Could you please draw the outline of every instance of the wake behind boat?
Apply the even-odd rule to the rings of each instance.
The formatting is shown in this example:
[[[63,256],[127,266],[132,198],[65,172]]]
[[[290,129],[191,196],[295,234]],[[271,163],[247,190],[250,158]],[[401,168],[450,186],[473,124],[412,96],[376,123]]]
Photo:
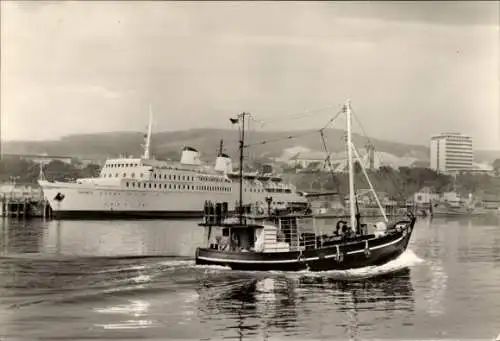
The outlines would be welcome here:
[[[343,110],[347,118],[347,142],[349,177],[349,190],[350,224],[344,221],[338,221],[335,233],[325,233],[316,227],[314,217],[306,210],[289,207],[283,210],[272,209],[273,197],[267,197],[267,209],[257,203],[243,206],[243,192],[240,184],[240,197],[237,215],[232,214],[227,210],[228,202],[211,203],[206,201],[204,208],[204,221],[199,225],[204,228],[206,245],[196,250],[196,263],[202,265],[215,265],[226,266],[236,270],[267,270],[290,271],[310,270],[315,271],[342,270],[384,264],[400,256],[406,249],[412,234],[416,218],[410,211],[408,219],[390,223],[387,218],[364,168],[360,161],[365,176],[375,197],[385,221],[370,226],[361,223],[360,215],[356,212],[353,169],[353,153],[359,161],[359,156],[351,140],[351,113],[350,104],[346,103]],[[244,142],[245,112],[238,117],[242,125],[240,143],[240,168],[242,170]]]

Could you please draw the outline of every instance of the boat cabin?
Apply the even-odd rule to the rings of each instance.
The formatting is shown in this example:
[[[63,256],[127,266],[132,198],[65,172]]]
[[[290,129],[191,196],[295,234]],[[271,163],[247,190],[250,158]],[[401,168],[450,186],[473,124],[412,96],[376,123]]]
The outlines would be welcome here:
[[[286,252],[299,249],[300,239],[296,228],[278,228],[272,221],[265,219],[257,219],[254,221],[247,221],[246,224],[239,224],[238,220],[232,223],[228,222],[221,226],[208,226],[205,230],[205,239],[208,243],[208,247],[219,251],[236,252]],[[287,220],[293,224],[294,219],[292,217]]]
[[[250,206],[246,206],[246,211],[241,216],[229,213],[226,202],[214,204],[208,200],[205,204],[203,223],[199,224],[205,228],[204,240],[207,242],[206,247],[210,249],[225,252],[255,252],[260,253],[279,252],[302,251],[324,247],[333,246],[339,243],[351,240],[369,239],[385,233],[387,227],[380,225],[370,233],[366,224],[361,224],[357,233],[353,232],[344,221],[339,221],[335,229],[325,233],[316,227],[313,216],[292,212],[282,212],[278,214],[267,214],[262,211],[254,209]]]

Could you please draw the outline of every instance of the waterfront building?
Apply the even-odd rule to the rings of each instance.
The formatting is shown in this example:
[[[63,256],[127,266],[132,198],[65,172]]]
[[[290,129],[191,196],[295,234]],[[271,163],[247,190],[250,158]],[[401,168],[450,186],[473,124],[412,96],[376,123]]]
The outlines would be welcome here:
[[[439,200],[439,196],[434,189],[435,188],[429,187],[424,187],[414,194],[413,199],[412,197],[413,201],[416,205],[426,205],[436,201]]]
[[[431,137],[430,146],[430,168],[438,172],[449,174],[455,174],[463,172],[469,172],[473,170],[473,146],[471,137],[458,133],[440,133],[442,134]]]

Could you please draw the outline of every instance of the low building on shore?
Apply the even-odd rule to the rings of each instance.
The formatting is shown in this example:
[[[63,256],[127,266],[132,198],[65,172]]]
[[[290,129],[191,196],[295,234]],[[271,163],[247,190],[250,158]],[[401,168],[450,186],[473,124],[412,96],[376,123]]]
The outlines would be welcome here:
[[[6,197],[14,199],[22,199],[27,198],[25,199],[41,198],[42,194],[41,188],[34,184],[22,184],[4,183],[0,185],[0,194],[1,198]]]
[[[440,195],[435,191],[433,187],[424,187],[414,194],[412,200],[414,204],[419,205],[427,205],[431,203],[440,199]]]
[[[46,152],[41,154],[3,154],[2,157],[3,158],[19,159],[37,163],[48,163],[52,161],[60,161],[67,164],[71,164],[74,158],[69,156],[60,156],[48,155]]]
[[[499,209],[500,207],[500,196],[495,194],[483,194],[481,198],[482,204],[483,202],[483,207],[487,209]]]

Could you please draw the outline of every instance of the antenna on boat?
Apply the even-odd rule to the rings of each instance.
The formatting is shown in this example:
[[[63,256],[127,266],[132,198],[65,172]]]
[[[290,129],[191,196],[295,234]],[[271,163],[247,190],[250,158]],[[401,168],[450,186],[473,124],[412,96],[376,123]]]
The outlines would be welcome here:
[[[43,170],[43,159],[41,160],[40,161],[39,178],[38,180],[43,181],[45,180],[45,178]]]
[[[355,204],[354,183],[354,175],[352,151],[352,145],[351,122],[351,115],[350,100],[347,100],[344,106],[344,110],[346,114],[347,118],[347,144],[348,160],[349,182],[349,201],[350,215],[351,229],[355,232],[356,226]]]
[[[250,115],[249,113],[243,112],[236,118],[230,118],[231,123],[234,124],[241,122],[241,129],[239,145],[240,153],[239,181],[239,217],[240,225],[243,221],[243,168],[244,150],[245,144],[244,146],[245,130],[245,121],[246,117]]]
[[[149,159],[150,157],[150,147],[152,128],[152,120],[153,116],[152,111],[151,104],[149,104],[149,122],[147,134],[145,136],[144,152],[143,157],[145,159]]]
[[[223,152],[223,139],[221,139],[220,142],[218,156],[222,156]]]

